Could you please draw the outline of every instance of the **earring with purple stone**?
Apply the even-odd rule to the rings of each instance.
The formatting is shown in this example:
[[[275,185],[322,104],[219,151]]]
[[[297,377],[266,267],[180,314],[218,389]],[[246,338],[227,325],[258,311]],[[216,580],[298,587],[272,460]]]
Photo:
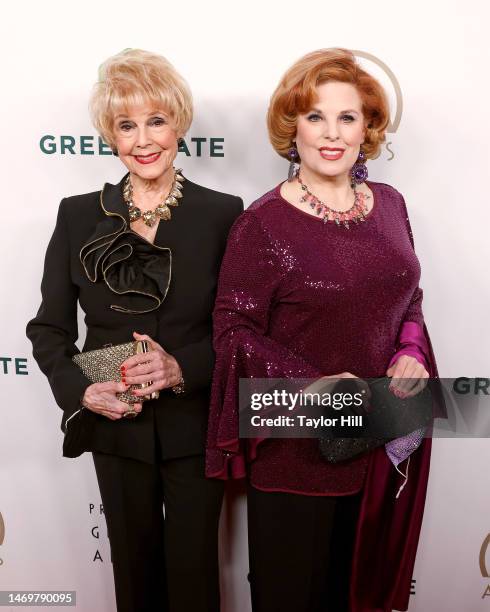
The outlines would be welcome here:
[[[296,171],[295,165],[298,158],[298,152],[293,142],[293,146],[288,150],[288,156],[290,163],[288,173],[288,182],[292,182],[295,177]]]
[[[354,188],[356,184],[361,184],[367,179],[368,175],[368,170],[366,164],[365,165],[366,156],[365,152],[360,148],[359,152],[358,157],[350,172],[351,180],[351,187]]]

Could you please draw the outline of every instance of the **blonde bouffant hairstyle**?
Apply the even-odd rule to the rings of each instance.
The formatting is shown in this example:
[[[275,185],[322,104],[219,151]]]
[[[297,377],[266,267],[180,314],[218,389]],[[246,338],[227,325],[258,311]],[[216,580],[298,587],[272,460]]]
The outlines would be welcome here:
[[[155,104],[156,108],[169,114],[178,137],[182,137],[192,124],[193,112],[192,96],[188,85],[167,59],[160,55],[139,49],[127,49],[107,59],[99,68],[99,78],[95,85],[90,99],[89,108],[93,124],[105,142],[114,149],[114,120],[118,112],[125,112],[130,106],[150,103]]]
[[[306,55],[299,60],[286,72],[272,96],[267,116],[267,124],[271,143],[278,154],[286,158],[295,138],[298,115],[306,113],[312,108],[317,100],[316,87],[329,81],[338,81],[355,86],[362,100],[362,106],[366,127],[365,141],[362,147],[368,158],[373,158],[378,155],[381,143],[385,140],[385,131],[389,121],[389,107],[385,91],[379,82],[360,67],[351,51],[345,49],[334,48],[317,50]]]

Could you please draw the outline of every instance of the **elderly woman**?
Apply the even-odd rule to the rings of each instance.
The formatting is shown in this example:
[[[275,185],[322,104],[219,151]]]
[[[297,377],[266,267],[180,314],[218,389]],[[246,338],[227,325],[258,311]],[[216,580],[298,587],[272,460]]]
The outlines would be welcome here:
[[[269,135],[275,151],[291,161],[289,178],[257,200],[240,216],[231,230],[222,266],[214,315],[214,338],[217,357],[213,383],[207,458],[207,475],[218,478],[249,476],[248,507],[251,587],[253,612],[382,611],[407,608],[428,475],[430,439],[422,440],[422,431],[338,463],[326,462],[315,439],[261,439],[246,445],[238,436],[238,382],[240,378],[391,377],[394,394],[413,396],[437,370],[422,316],[419,262],[415,254],[404,198],[388,184],[367,181],[366,158],[377,157],[389,118],[386,97],[380,84],[357,64],[351,51],[335,49],[316,51],[302,58],[287,71],[272,97],[268,114]],[[397,466],[411,457],[411,478]]]
[[[63,411],[62,428],[66,431],[65,440],[76,423],[78,439],[65,446],[65,455],[92,452],[107,523],[113,564],[118,611],[218,612],[219,606],[217,531],[223,491],[222,482],[206,480],[204,472],[204,447],[214,355],[212,347],[211,322],[219,267],[230,226],[243,209],[242,200],[192,183],[172,167],[180,141],[192,122],[192,100],[187,84],[165,58],[143,50],[128,50],[106,60],[90,101],[94,124],[128,171],[118,184],[105,184],[101,191],[65,198],[60,205],[56,226],[47,250],[41,290],[42,302],[36,317],[26,326],[36,360],[48,379],[57,402]],[[148,340],[151,352],[130,357],[122,365],[119,380],[92,384],[72,361],[77,350],[77,301],[85,313],[87,334],[84,351],[136,340]],[[141,399],[131,406],[117,398],[130,385],[152,382],[150,386],[132,393]],[[142,403],[141,396],[158,391],[159,398]]]

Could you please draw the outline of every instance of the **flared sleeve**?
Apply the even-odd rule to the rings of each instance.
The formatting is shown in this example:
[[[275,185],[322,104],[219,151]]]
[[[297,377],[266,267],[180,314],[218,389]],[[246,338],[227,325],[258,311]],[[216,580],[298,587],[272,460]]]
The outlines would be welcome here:
[[[208,477],[227,478],[240,478],[245,476],[245,445],[239,438],[238,391],[240,378],[318,378],[323,374],[302,357],[268,336],[270,314],[278,297],[284,272],[277,246],[254,211],[246,210],[235,222],[230,233],[221,269],[213,318],[214,328],[213,344],[216,355],[216,361],[212,385],[207,447],[206,469]],[[252,459],[257,441],[250,446]]]

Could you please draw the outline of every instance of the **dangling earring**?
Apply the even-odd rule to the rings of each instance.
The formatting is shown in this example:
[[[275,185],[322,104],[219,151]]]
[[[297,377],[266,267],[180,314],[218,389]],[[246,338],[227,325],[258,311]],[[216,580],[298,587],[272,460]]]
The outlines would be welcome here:
[[[351,186],[354,190],[355,185],[363,183],[367,179],[368,175],[368,170],[366,164],[365,166],[366,155],[360,146],[358,157],[350,172],[351,180]]]
[[[117,149],[114,147],[113,149],[112,147],[112,152],[114,156],[119,157]]]
[[[288,156],[290,163],[288,173],[288,182],[292,182],[295,176],[296,170],[295,165],[298,158],[298,152],[294,142],[293,145],[288,152]]]

